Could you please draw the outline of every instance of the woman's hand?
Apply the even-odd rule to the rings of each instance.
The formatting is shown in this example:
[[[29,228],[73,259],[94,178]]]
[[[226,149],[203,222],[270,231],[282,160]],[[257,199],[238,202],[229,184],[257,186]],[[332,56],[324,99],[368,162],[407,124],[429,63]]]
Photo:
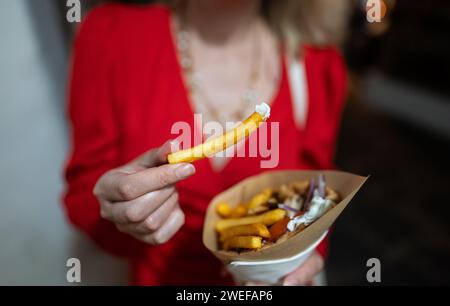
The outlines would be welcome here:
[[[161,147],[151,150],[130,163],[116,169],[111,170],[104,174],[97,182],[93,192],[100,204],[102,217],[114,223],[119,231],[129,234],[139,240],[149,244],[156,245],[165,243],[179,230],[184,223],[184,214],[179,206],[177,193],[174,184],[179,181],[187,178],[195,173],[194,165],[185,163],[172,165],[165,164],[167,156],[171,151],[172,142],[168,142]]]
[[[285,277],[286,278],[282,281],[283,286],[309,286],[313,285],[314,278],[323,270],[324,265],[324,261],[321,255],[316,252],[314,252],[304,263],[295,270]],[[262,283],[256,282],[250,282],[245,285],[254,286],[259,286],[268,285]]]
[[[292,272],[287,276],[285,278],[283,282],[283,286],[312,286],[314,283],[314,278],[323,270],[324,266],[324,261],[322,257],[319,253],[315,252],[301,265],[301,266]]]

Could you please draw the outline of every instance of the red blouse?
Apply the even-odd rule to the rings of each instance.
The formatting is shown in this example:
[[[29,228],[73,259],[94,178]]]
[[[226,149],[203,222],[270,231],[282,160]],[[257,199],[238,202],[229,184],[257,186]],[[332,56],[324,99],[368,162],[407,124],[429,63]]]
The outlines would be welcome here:
[[[234,157],[219,174],[215,172],[207,159],[196,162],[197,174],[178,184],[180,204],[186,215],[186,222],[182,229],[166,244],[159,246],[146,245],[125,234],[118,232],[114,225],[100,217],[98,202],[92,193],[93,186],[100,176],[108,170],[124,164],[146,151],[174,138],[170,133],[173,122],[184,121],[193,126],[193,115],[179,65],[170,28],[170,10],[161,6],[132,6],[120,4],[109,4],[93,9],[81,26],[74,45],[73,64],[70,82],[69,113],[72,126],[72,150],[66,171],[67,188],[64,201],[67,216],[72,223],[86,233],[100,246],[111,253],[131,259],[134,284],[230,284],[230,277],[222,273],[221,264],[203,246],[201,238],[202,226],[206,207],[213,196],[243,179],[263,171],[260,167],[260,158]],[[337,130],[346,93],[345,67],[342,58],[334,48],[317,48],[305,47],[303,54],[306,72],[308,95],[308,116],[304,129],[297,128],[294,119],[288,77],[284,64],[278,93],[272,102],[271,121],[279,123],[280,134],[279,139],[280,155],[278,169],[323,169],[332,168]],[[324,241],[318,251],[325,255],[326,245]]]

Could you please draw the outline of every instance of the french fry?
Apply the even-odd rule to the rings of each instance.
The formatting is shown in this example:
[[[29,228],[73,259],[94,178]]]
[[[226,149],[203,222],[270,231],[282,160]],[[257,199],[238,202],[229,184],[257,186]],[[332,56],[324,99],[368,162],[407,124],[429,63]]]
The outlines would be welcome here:
[[[233,236],[235,237],[231,237],[223,242],[223,249],[225,250],[236,249],[260,249],[262,246],[262,237],[254,236]]]
[[[231,211],[230,216],[232,218],[239,218],[244,217],[247,213],[247,209],[245,205],[243,204],[239,204]]]
[[[197,160],[212,156],[217,153],[222,151],[231,146],[234,145],[241,140],[247,137],[256,130],[257,130],[262,123],[265,122],[270,115],[270,108],[267,104],[263,103],[256,106],[255,112],[253,113],[239,125],[233,129],[220,136],[207,141],[204,143],[189,149],[183,150],[169,154],[167,158],[169,163],[172,164],[186,162],[193,162]]]
[[[261,205],[254,208],[250,209],[247,210],[247,215],[255,215],[270,210],[270,207],[267,205]]]
[[[266,189],[265,189],[261,192],[252,197],[252,198],[249,203],[247,208],[250,210],[251,209],[253,209],[263,204],[267,203],[267,202],[270,198],[273,192],[273,190],[269,188],[268,188]]]
[[[220,241],[224,241],[230,238],[230,237],[239,236],[259,236],[265,238],[270,238],[270,233],[266,225],[259,223],[254,224],[242,225],[228,228],[222,231],[220,237]]]
[[[227,203],[219,203],[216,207],[216,211],[221,217],[225,218],[229,218],[231,215],[233,211],[229,204]]]
[[[259,215],[246,217],[242,218],[238,218],[226,219],[217,221],[216,225],[216,229],[219,233],[226,229],[234,226],[252,224],[257,223],[261,223],[267,226],[269,226],[282,219],[286,216],[286,211],[282,209],[274,209]]]

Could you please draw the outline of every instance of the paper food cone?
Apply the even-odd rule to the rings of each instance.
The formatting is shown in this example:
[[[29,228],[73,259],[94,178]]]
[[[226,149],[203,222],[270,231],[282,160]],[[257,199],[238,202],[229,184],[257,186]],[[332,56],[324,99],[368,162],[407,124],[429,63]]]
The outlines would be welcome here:
[[[233,261],[250,261],[273,260],[288,258],[296,255],[305,250],[314,243],[327,231],[367,179],[366,177],[338,171],[311,171],[290,170],[286,171],[276,171],[268,172],[248,178],[216,196],[211,202],[207,210],[203,230],[203,243],[211,252],[225,264],[228,264]],[[222,202],[226,202],[232,205],[236,205],[242,202],[248,202],[252,196],[266,188],[276,188],[284,184],[299,180],[308,180],[312,178],[316,178],[320,174],[325,175],[325,179],[328,186],[337,191],[342,199],[337,205],[313,223],[297,234],[283,242],[277,243],[269,247],[256,251],[241,252],[241,253],[218,250],[217,235],[215,229],[215,224],[220,218],[216,212],[216,205]]]

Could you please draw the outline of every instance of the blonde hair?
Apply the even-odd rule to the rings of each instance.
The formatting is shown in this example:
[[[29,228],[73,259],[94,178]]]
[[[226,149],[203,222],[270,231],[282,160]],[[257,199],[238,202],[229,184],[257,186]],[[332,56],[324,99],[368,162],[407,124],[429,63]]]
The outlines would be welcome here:
[[[262,13],[268,23],[284,42],[288,53],[292,55],[299,51],[300,46],[306,44],[314,46],[319,46],[336,45],[340,44],[345,36],[347,26],[347,22],[351,4],[351,0],[262,0]],[[173,7],[182,0],[161,0],[157,1]]]
[[[347,27],[347,22],[350,9],[351,1],[347,0],[263,0],[266,12],[266,17],[269,23],[285,42],[288,52],[297,52],[299,47],[304,44],[316,46],[338,45],[344,39]]]

